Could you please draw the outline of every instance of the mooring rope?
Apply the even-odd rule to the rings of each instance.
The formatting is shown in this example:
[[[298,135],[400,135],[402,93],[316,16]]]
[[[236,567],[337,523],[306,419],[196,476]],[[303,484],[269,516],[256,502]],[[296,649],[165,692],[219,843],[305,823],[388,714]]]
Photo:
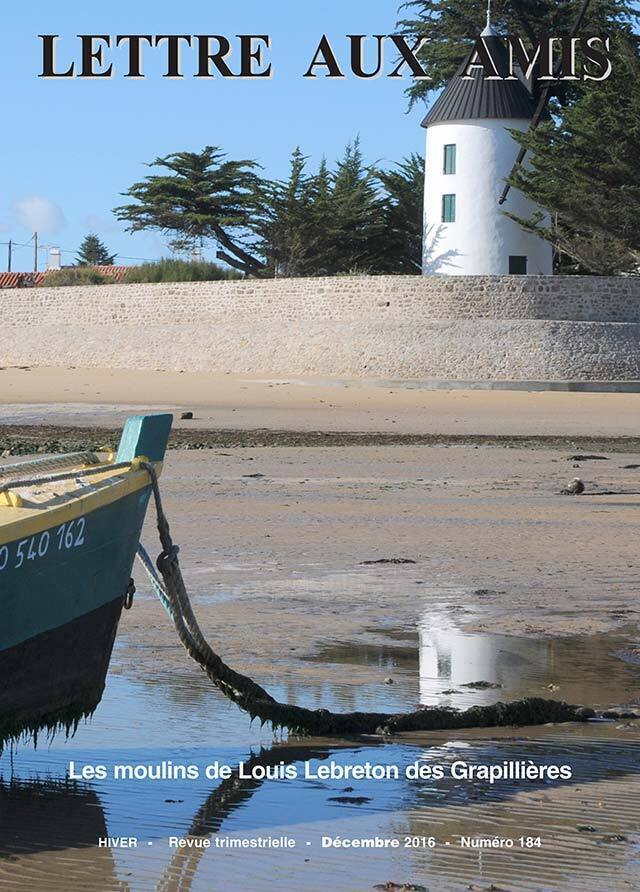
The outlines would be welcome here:
[[[252,679],[233,670],[214,652],[204,637],[193,612],[178,561],[178,548],[172,541],[168,521],[163,509],[156,471],[151,464],[143,462],[139,465],[149,473],[155,504],[162,551],[157,560],[158,575],[148,554],[140,544],[137,555],[149,577],[154,591],[174,623],[179,638],[189,655],[196,661],[211,680],[228,698],[263,724],[269,722],[276,728],[286,728],[295,733],[329,736],[348,734],[375,734],[410,731],[446,730],[517,725],[521,726],[571,721],[583,722],[596,716],[594,709],[541,698],[529,698],[486,706],[476,706],[463,710],[446,707],[422,707],[413,712],[397,714],[360,712],[336,713],[323,709],[314,710],[279,702]],[[607,718],[621,718],[625,713],[605,713]]]

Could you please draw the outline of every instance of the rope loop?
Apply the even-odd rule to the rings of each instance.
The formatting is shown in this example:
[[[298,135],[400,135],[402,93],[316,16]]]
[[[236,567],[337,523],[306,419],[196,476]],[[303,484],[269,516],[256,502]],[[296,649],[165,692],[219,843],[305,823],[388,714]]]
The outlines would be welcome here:
[[[172,544],[171,548],[167,551],[162,551],[158,556],[156,562],[156,566],[164,578],[166,578],[167,574],[179,566],[177,557],[180,550],[179,546]]]

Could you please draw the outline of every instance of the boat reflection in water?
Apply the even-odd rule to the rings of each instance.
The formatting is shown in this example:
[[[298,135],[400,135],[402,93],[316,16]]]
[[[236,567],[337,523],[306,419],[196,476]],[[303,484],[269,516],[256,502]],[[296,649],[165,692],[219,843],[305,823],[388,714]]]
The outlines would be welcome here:
[[[0,888],[16,890],[46,890],[79,889],[130,892],[129,883],[119,879],[111,850],[97,845],[98,840],[107,837],[107,828],[101,798],[93,789],[61,780],[4,781],[0,776]]]

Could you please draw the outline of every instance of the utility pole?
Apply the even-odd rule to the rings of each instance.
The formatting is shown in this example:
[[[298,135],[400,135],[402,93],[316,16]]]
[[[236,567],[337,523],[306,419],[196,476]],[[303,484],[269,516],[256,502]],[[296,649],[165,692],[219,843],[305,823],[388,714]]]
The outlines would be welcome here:
[[[12,271],[11,266],[12,268],[12,240],[9,240],[8,245],[8,260],[7,271],[10,272]]]
[[[38,233],[34,231],[34,272],[38,272]]]

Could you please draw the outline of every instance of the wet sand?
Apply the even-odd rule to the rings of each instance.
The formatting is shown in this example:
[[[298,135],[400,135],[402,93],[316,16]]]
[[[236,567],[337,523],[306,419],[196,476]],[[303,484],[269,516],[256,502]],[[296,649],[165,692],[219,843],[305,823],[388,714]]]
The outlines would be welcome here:
[[[239,670],[300,678],[327,671],[321,665],[302,660],[334,641],[365,645],[388,629],[416,630],[420,618],[431,610],[456,620],[463,628],[523,635],[595,634],[637,620],[640,577],[634,540],[640,501],[640,470],[623,467],[640,463],[640,456],[609,454],[605,460],[574,462],[565,451],[459,447],[347,447],[339,449],[258,449],[169,453],[162,481],[166,509],[181,556],[185,577],[201,622]],[[159,605],[146,592],[143,575],[136,572],[142,594],[121,627],[119,658],[163,667],[183,663],[181,651]],[[385,672],[351,666],[346,683],[381,682]],[[568,480],[578,475],[585,480],[586,494],[574,497],[559,494]],[[153,555],[157,539],[152,518],[148,518],[143,541]],[[400,566],[365,562],[399,558],[416,562]]]
[[[231,405],[245,385],[237,381],[226,396],[190,404],[177,389],[164,406],[195,409],[200,428],[390,432],[394,417],[401,433],[442,433],[439,445],[177,449],[168,453],[162,481],[165,505],[197,617],[215,649],[234,667],[252,675],[278,697],[315,708],[408,710],[420,703],[464,706],[529,695],[635,710],[640,706],[639,583],[636,534],[640,495],[640,448],[618,438],[638,436],[636,395],[403,392],[393,419],[380,389],[373,388],[371,417],[357,409],[363,392],[327,383],[318,392],[345,396],[338,413],[315,405],[304,385],[251,385],[239,424]],[[404,736],[388,741],[279,741],[225,702],[183,652],[168,620],[137,566],[135,607],[123,616],[104,702],[72,742],[34,751],[25,746],[0,758],[0,798],[12,807],[0,811],[0,888],[15,889],[94,890],[298,889],[337,892],[370,889],[392,881],[438,890],[490,889],[632,889],[640,886],[640,783],[637,721]],[[153,762],[165,758],[203,764],[217,757],[235,765],[252,754],[264,760],[410,763],[415,760],[497,762],[511,758],[573,765],[573,781],[559,784],[410,783],[333,782],[251,783],[221,790],[211,782],[180,784],[95,783],[63,792],[64,808],[55,804],[56,790],[46,792],[59,823],[20,831],[7,815],[36,813],[44,796],[36,778],[63,778],[68,760]],[[2,424],[64,424],[77,429],[113,428],[127,411],[117,375],[112,389],[66,404],[57,380],[33,404],[26,389],[13,391],[0,414]],[[177,853],[167,847],[170,834],[209,837],[289,833],[302,843],[285,853]],[[322,835],[436,836],[437,847],[373,853],[319,847]],[[543,836],[542,848],[490,852],[460,848],[460,836]],[[453,440],[460,424],[465,436],[559,436],[563,441],[539,449]],[[91,841],[103,824],[110,835],[136,833],[143,842],[138,850],[101,850]],[[264,402],[266,391],[285,392],[305,395],[297,409]],[[559,492],[576,475],[585,480],[586,494],[572,498]],[[148,517],[143,540],[153,556],[158,548],[152,516]],[[597,458],[576,458],[585,442],[604,447]],[[144,387],[130,399],[143,404]]]
[[[266,380],[234,375],[118,370],[30,368],[26,369],[0,368],[0,424],[32,423],[118,426],[131,410],[167,409],[178,413],[176,427],[192,429],[261,429],[299,431],[352,431],[415,434],[442,434],[508,436],[515,435],[550,435],[604,437],[638,436],[640,425],[640,394],[536,392],[464,390],[428,390],[418,381],[283,379]],[[178,420],[181,410],[193,411],[195,419],[186,423]]]

